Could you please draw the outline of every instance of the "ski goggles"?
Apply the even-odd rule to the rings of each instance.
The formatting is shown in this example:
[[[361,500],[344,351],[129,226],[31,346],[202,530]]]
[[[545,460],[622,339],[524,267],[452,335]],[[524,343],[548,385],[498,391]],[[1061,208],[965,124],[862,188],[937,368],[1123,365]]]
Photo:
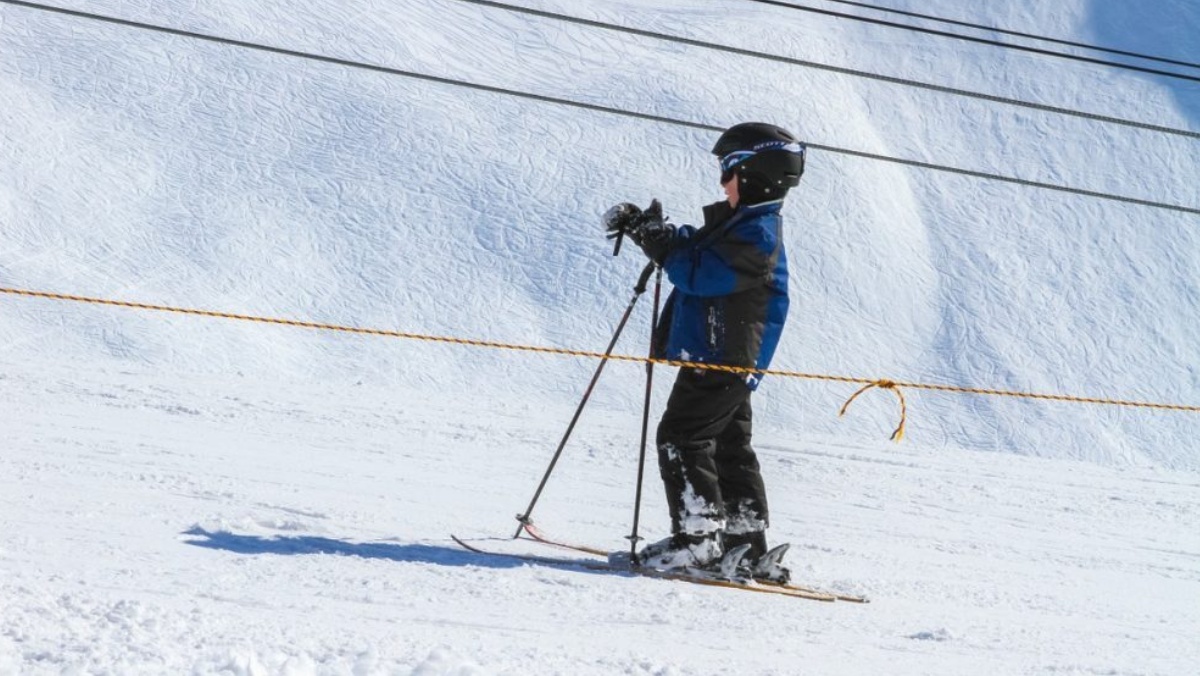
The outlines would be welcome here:
[[[719,165],[722,173],[720,179],[721,184],[727,183],[733,177],[736,167],[757,153],[753,151],[741,150],[727,154],[719,159]]]
[[[784,150],[799,156],[802,168],[806,152],[806,146],[800,143],[780,142],[760,144],[753,150],[738,150],[721,157],[719,161],[721,172],[720,183],[724,184],[731,180],[738,166],[744,163],[760,152],[771,150]]]

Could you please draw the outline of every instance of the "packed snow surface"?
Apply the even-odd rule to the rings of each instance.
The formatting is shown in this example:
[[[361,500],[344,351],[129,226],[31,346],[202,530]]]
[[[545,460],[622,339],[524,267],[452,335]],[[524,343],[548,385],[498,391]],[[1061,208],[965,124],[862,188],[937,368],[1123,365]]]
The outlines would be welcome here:
[[[453,674],[1195,674],[1200,654],[1200,413],[906,389],[907,435],[899,445],[885,440],[900,418],[895,394],[872,389],[836,416],[857,385],[828,379],[769,377],[755,395],[756,440],[772,504],[771,541],[794,543],[788,558],[799,583],[871,597],[870,605],[828,604],[489,558],[458,549],[448,537],[503,538],[512,534],[597,363],[592,359],[334,332],[0,294],[0,673]],[[421,334],[586,351],[602,350],[631,299],[642,259],[630,242],[616,259],[596,223],[613,202],[662,200],[673,222],[696,222],[701,205],[720,199],[713,132],[0,3],[0,287]],[[1169,134],[653,39],[460,0],[122,3],[111,0],[63,0],[71,9],[431,76],[720,127],[747,120],[774,121],[815,144],[1200,209],[1200,84],[826,17],[742,0],[628,2],[525,0],[523,7],[1170,128]],[[784,209],[793,306],[774,367],[811,374],[1186,405],[1200,405],[1200,217],[1194,214],[912,167],[813,148],[805,178]],[[609,364],[533,515],[547,532],[584,544],[621,550],[631,530],[645,368],[625,362]],[[889,6],[1200,63],[1200,4],[1095,0],[969,2],[893,0]],[[659,538],[668,522],[651,460],[639,533]],[[653,299],[645,294],[615,350],[644,354]],[[657,368],[652,415],[660,413],[673,372]]]

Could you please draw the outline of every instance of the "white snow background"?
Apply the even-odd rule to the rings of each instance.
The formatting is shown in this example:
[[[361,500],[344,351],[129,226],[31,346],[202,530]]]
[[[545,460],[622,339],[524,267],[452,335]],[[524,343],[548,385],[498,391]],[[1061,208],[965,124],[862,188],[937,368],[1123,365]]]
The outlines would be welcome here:
[[[1200,674],[1200,414],[907,389],[908,435],[899,445],[886,440],[900,413],[893,393],[873,389],[837,418],[855,384],[770,377],[756,395],[756,439],[773,505],[772,541],[794,543],[789,558],[798,582],[871,596],[871,605],[832,604],[523,564],[462,552],[447,536],[510,536],[596,366],[596,361],[0,295],[0,674]],[[604,349],[643,263],[632,244],[614,259],[597,218],[612,202],[662,200],[673,222],[696,222],[701,205],[720,199],[711,132],[0,4],[0,286],[307,321],[591,351]],[[794,306],[774,367],[808,373],[1200,405],[1200,216],[939,172],[816,150],[784,213]],[[556,21],[455,0],[63,1],[69,8],[431,75],[712,125],[766,119],[819,144],[1198,208],[1200,140],[1006,105]],[[530,7],[785,56],[1181,129],[1200,130],[1200,84],[858,23],[745,1],[522,0]],[[533,516],[549,533],[618,550],[631,529],[644,367],[610,363]],[[892,1],[890,6],[1199,62],[1200,6],[1190,0]],[[658,538],[668,525],[653,461],[648,462],[641,534]],[[652,303],[646,294],[616,350],[644,354]],[[660,413],[674,370],[658,368],[653,413]]]

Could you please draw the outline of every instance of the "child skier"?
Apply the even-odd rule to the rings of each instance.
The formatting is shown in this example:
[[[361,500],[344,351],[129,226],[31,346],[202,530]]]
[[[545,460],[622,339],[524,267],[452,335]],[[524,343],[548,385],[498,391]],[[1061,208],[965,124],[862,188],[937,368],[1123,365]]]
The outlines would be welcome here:
[[[653,261],[661,265],[673,287],[656,332],[655,356],[707,365],[724,365],[754,370],[737,373],[685,366],[679,372],[657,431],[658,459],[671,519],[671,537],[643,548],[637,558],[655,568],[710,567],[720,563],[725,553],[750,545],[741,563],[757,578],[786,583],[790,574],[778,561],[784,547],[767,556],[768,507],[760,467],[751,443],[751,397],[778,344],[788,309],[787,270],[780,213],[787,191],[797,184],[804,167],[804,146],[788,131],[767,123],[736,124],[721,135],[711,151],[718,159],[727,200],[704,207],[704,227],[666,224],[657,201],[644,211],[627,202],[611,208],[603,219],[611,234],[626,233]]]

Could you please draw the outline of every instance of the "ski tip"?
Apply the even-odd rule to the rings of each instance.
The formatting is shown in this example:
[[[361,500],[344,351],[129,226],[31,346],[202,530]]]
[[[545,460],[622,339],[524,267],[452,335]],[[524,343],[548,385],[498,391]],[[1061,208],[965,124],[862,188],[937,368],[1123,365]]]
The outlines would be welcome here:
[[[720,575],[726,579],[732,579],[736,577],[745,557],[752,547],[751,543],[746,543],[730,550],[725,553],[719,564]]]
[[[791,547],[791,543],[783,543],[771,548],[764,554],[762,558],[766,558],[778,561],[782,559],[783,557]]]

